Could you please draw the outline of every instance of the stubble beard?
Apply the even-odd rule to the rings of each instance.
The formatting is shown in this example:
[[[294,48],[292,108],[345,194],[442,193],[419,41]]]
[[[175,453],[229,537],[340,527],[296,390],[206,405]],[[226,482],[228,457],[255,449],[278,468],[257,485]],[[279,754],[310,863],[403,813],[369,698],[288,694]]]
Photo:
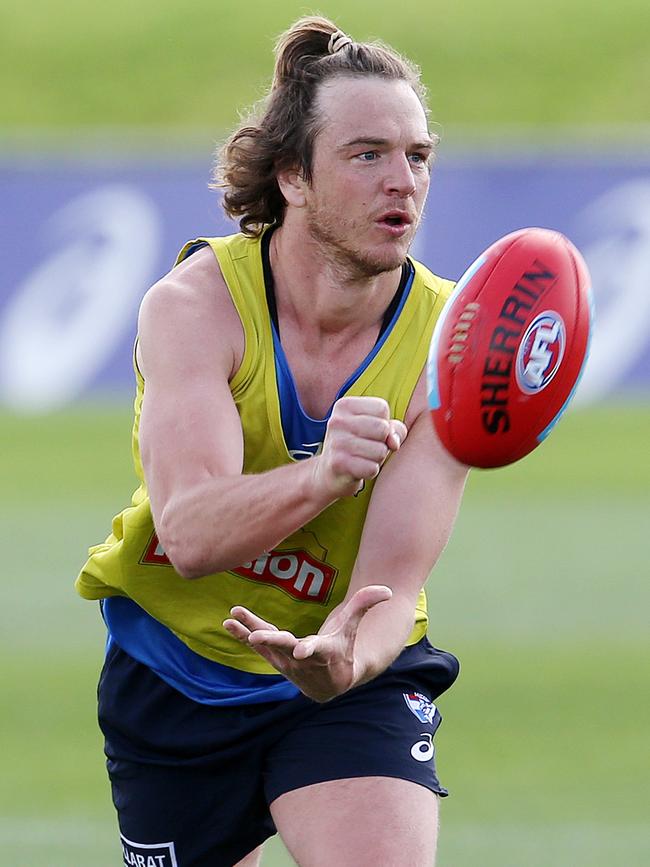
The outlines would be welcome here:
[[[331,215],[309,205],[306,212],[308,230],[312,238],[320,247],[324,260],[339,272],[342,279],[352,281],[376,277],[384,273],[394,271],[403,265],[411,242],[404,253],[389,251],[383,256],[364,251],[354,246],[349,237],[354,236],[354,223],[347,227],[348,231],[344,234]]]

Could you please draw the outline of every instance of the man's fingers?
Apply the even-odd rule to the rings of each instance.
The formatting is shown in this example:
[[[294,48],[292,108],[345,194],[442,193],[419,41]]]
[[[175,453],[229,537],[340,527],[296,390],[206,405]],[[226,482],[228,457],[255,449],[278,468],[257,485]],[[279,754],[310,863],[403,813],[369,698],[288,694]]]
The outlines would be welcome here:
[[[277,627],[259,617],[248,609],[242,606],[235,606],[230,610],[231,618],[239,622],[245,626],[251,631],[261,629],[271,631],[277,631]]]
[[[291,655],[299,640],[291,633],[287,631],[259,629],[250,633],[248,640],[249,644],[257,650],[261,645],[281,651],[286,654]]]
[[[397,451],[406,438],[408,431],[406,425],[399,420],[393,419],[390,423],[390,431],[386,439],[386,444],[391,451]]]
[[[293,658],[297,660],[304,660],[313,656],[315,652],[319,640],[319,636],[309,636],[309,637],[299,640],[294,649],[293,650]]]
[[[258,651],[261,646],[274,646],[285,653],[291,653],[297,639],[288,632],[280,632],[276,626],[264,620],[243,606],[234,606],[231,610],[231,617],[226,619],[223,623],[224,628],[235,638],[248,644]]]
[[[360,415],[371,416],[388,420],[390,417],[390,407],[388,403],[384,398],[372,396],[344,396],[336,401],[334,406],[336,411],[342,411],[354,415]]]
[[[281,631],[271,624],[266,624],[267,628],[262,628],[251,630],[241,622],[233,617],[225,620],[223,624],[225,629],[234,637],[248,645],[281,673],[285,673],[288,663],[299,640],[288,631]],[[248,610],[237,606],[231,610],[239,617],[244,617],[265,624],[265,622]]]
[[[269,663],[277,671],[282,674],[286,674],[287,664],[288,660],[286,654],[273,648],[261,644],[254,647],[255,652]]]
[[[249,636],[251,633],[249,629],[237,620],[228,617],[223,623],[224,628],[235,638],[241,641],[247,641]]]
[[[379,603],[387,601],[392,598],[392,590],[388,587],[384,585],[370,585],[360,589],[354,594],[345,606],[345,630],[349,633],[356,633],[360,622],[364,615],[372,608]]]

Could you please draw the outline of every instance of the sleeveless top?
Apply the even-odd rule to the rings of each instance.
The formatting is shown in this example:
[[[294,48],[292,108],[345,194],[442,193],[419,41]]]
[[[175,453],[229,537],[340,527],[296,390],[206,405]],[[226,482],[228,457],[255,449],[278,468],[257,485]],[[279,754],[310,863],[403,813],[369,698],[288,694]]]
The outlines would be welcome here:
[[[124,597],[134,602],[196,655],[244,673],[278,676],[276,671],[253,650],[230,636],[222,626],[233,604],[245,605],[261,617],[300,636],[317,632],[327,615],[345,598],[375,480],[367,482],[357,496],[340,499],[283,541],[275,549],[224,572],[192,580],[183,579],[175,572],[156,536],[142,467],[138,439],[140,412],[146,384],[136,365],[137,388],[133,432],[134,465],[140,484],[127,508],[114,518],[111,533],[104,543],[92,547],[75,584],[80,596],[92,600]],[[237,235],[188,242],[179,255],[177,265],[200,246],[209,245],[217,259],[245,333],[245,352],[239,369],[229,385],[240,416],[244,440],[244,474],[257,474],[307,456],[286,442],[280,393],[287,385],[287,373],[278,357],[279,339],[272,322],[265,287],[261,239]],[[435,276],[411,259],[412,277],[386,330],[357,373],[344,387],[344,394],[381,396],[389,402],[392,417],[403,420],[411,397],[425,363],[433,327],[454,284]],[[407,644],[416,643],[427,631],[426,599],[422,590],[414,615],[414,625]],[[306,442],[307,454],[318,444]],[[377,576],[378,583],[390,576]]]

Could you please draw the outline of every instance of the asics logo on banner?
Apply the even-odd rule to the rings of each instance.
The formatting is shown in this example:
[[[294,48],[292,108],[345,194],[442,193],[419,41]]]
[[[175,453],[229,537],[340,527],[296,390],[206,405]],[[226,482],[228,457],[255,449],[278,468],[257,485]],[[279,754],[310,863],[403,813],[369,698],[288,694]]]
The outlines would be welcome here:
[[[407,706],[416,717],[422,722],[432,724],[436,713],[436,706],[423,694],[416,692],[402,694]]]
[[[265,552],[255,560],[230,570],[234,574],[247,579],[272,584],[298,600],[322,603],[327,601],[338,571],[328,564],[317,559],[305,550],[293,549],[287,550]]]
[[[421,736],[422,739],[414,744],[411,749],[411,755],[416,761],[425,762],[433,758],[435,749],[432,740],[433,736],[429,733],[422,733]]]
[[[540,391],[548,385],[558,370],[564,354],[566,339],[566,329],[562,318],[558,313],[549,310],[538,315],[525,332],[518,349],[516,361],[516,378],[521,391],[527,394],[533,394]]]
[[[179,867],[176,858],[174,842],[150,844],[137,843],[129,840],[120,834],[122,844],[123,856],[123,863],[129,867]]]

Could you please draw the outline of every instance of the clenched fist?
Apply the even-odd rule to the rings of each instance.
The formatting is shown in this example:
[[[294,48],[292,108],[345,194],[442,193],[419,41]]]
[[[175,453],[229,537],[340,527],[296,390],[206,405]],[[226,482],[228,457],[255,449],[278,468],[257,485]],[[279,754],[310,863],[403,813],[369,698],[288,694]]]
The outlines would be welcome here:
[[[313,459],[314,484],[331,493],[335,498],[352,495],[359,491],[365,481],[376,477],[390,452],[397,451],[407,435],[407,429],[403,422],[390,418],[390,405],[382,398],[365,396],[340,398],[335,404],[329,420],[321,453]]]

